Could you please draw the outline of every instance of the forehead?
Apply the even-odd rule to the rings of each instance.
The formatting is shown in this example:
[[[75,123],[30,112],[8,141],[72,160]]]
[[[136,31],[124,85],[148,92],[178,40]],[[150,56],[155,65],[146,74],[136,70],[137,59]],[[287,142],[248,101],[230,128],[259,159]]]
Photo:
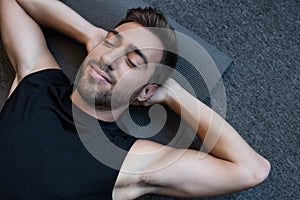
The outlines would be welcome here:
[[[118,36],[123,39],[123,42],[134,46],[142,51],[146,54],[151,54],[149,55],[155,54],[156,56],[160,55],[161,58],[163,47],[163,45],[159,38],[152,32],[148,29],[137,23],[133,22],[129,22],[121,25],[115,28],[114,30],[118,32],[118,35],[116,36],[112,33],[109,35],[117,38]]]

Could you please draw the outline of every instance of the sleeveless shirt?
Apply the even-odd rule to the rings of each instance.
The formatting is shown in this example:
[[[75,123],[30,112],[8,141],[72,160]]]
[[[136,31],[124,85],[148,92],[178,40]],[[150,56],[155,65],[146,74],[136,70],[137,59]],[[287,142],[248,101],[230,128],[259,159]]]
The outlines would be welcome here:
[[[80,116],[88,120],[92,120],[98,122],[104,133],[95,133],[98,129],[86,123],[79,124],[79,128],[75,126],[72,110],[72,102],[70,97],[73,87],[66,75],[61,70],[55,69],[49,69],[41,71],[25,76],[15,90],[6,102],[0,114],[0,193],[1,199],[43,200],[44,199],[70,199],[74,200],[79,199],[112,199],[112,192],[119,170],[127,152],[136,140],[133,136],[128,135],[119,128],[115,122],[106,122],[97,120],[83,112],[73,104],[73,107]],[[79,130],[83,135],[87,134],[90,141],[95,141],[94,138],[97,134],[111,142],[118,148],[123,149],[125,153],[111,158],[118,166],[118,168],[113,168],[102,162],[90,153],[83,143],[78,131]],[[103,155],[109,157],[115,154],[115,149],[106,149]],[[95,145],[101,146],[101,142]],[[89,137],[89,133],[94,137]],[[87,139],[84,143],[88,143]]]

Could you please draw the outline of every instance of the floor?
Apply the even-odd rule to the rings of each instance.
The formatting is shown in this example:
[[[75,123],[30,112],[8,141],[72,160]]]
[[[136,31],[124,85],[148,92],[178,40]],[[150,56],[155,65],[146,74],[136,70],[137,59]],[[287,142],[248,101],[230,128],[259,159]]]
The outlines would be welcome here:
[[[227,108],[226,118],[257,151],[269,159],[272,165],[272,170],[267,180],[255,188],[233,194],[212,199],[298,199],[300,195],[300,148],[300,122],[299,118],[300,110],[299,102],[300,96],[299,88],[300,68],[300,4],[299,0],[282,1],[278,0],[269,1],[265,0],[229,0],[225,1],[193,0],[143,0],[151,5],[159,8],[173,19],[196,33],[205,40],[234,59],[234,65],[229,68],[222,78],[226,88]],[[144,199],[176,199],[153,196]]]

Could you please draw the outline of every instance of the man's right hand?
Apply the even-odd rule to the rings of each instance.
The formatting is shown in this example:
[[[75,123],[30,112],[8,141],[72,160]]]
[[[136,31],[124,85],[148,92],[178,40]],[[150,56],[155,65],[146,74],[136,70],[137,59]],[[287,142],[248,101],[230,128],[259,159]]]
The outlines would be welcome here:
[[[136,100],[131,104],[133,105],[146,106],[150,106],[156,104],[163,104],[169,106],[171,105],[174,98],[173,97],[177,95],[174,93],[177,89],[177,88],[181,87],[174,79],[170,78],[162,85],[159,85],[153,84],[153,87],[156,87],[155,91],[154,91],[152,96],[146,100],[144,101],[140,101]]]

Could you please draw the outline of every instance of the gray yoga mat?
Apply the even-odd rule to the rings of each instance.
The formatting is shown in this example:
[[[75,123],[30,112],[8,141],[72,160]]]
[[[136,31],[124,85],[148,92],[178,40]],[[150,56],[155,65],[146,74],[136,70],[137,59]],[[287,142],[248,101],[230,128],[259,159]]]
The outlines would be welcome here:
[[[120,19],[124,17],[128,8],[137,7],[146,7],[148,5],[142,1],[136,0],[123,1],[119,0],[104,1],[100,0],[80,0],[74,1],[64,0],[64,2],[75,10],[84,17],[96,25],[106,29],[113,28],[118,23]],[[49,48],[71,80],[73,80],[82,61],[86,54],[84,46],[79,44],[65,36],[52,30],[44,29]],[[222,74],[231,63],[233,60],[212,46],[190,31],[173,20],[169,19],[177,31],[181,34],[190,38],[188,43],[196,43],[205,49],[218,68],[219,74],[214,76],[214,81],[215,83]],[[180,58],[176,67],[177,71],[190,81],[199,99],[204,100],[209,97],[209,91],[214,87],[207,88],[207,83],[203,80],[203,76],[199,72],[198,68],[189,63],[189,59]],[[6,54],[1,43],[0,44],[0,50],[1,54],[0,61],[0,90],[0,109],[1,109],[7,96],[9,87],[14,77],[14,73],[9,62]],[[189,50],[190,44],[186,44],[186,41],[181,40],[179,43],[179,51],[189,54],[195,52],[195,49]]]
[[[198,36],[173,20],[169,19],[172,24],[178,33],[179,59],[173,77],[202,101],[209,105],[211,104],[211,98],[212,91],[223,73],[232,62],[232,59],[228,57],[214,47],[203,40]],[[196,139],[193,133],[179,117],[166,108],[165,111],[156,110],[151,116],[150,108],[131,106],[119,120],[123,127],[136,136],[142,138],[149,138],[156,141],[173,146],[180,147],[186,147],[191,144],[198,147],[200,142]],[[72,1],[64,0],[64,2],[71,7],[81,15],[94,24],[105,29],[111,29],[125,16],[127,9],[134,7],[144,7],[149,6],[145,3],[138,0],[123,1],[119,0],[104,1],[100,0],[82,0]],[[76,74],[79,67],[86,54],[84,46],[62,34],[55,31],[44,28],[43,30],[50,50],[72,82],[75,78]],[[0,61],[0,110],[3,107],[5,100],[14,77],[14,73],[1,43],[0,44],[0,50],[1,54]],[[155,130],[157,126],[163,127],[159,131]],[[163,126],[154,124],[154,122],[163,123]],[[177,133],[185,132],[181,135]]]

